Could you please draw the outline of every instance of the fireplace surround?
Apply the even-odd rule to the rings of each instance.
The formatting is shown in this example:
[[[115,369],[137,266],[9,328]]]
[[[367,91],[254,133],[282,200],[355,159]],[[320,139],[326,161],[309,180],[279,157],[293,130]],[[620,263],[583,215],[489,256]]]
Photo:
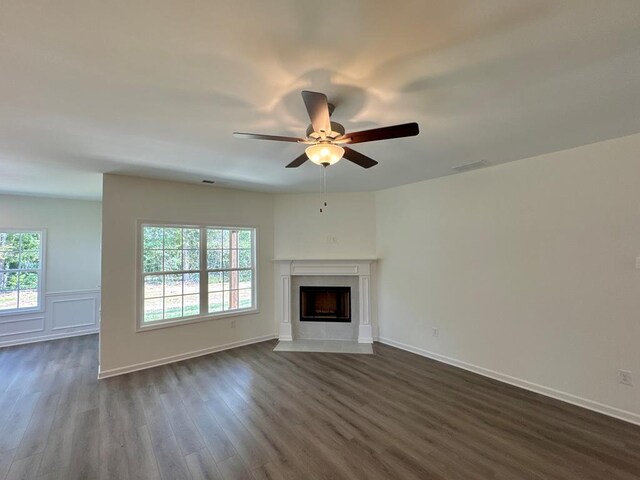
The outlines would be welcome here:
[[[296,275],[291,277],[291,331],[293,340],[336,340],[357,342],[359,333],[359,280],[357,276],[313,275]],[[350,300],[349,305],[352,322],[342,322],[318,320],[304,320],[301,315],[302,311],[302,299],[300,293],[301,288],[322,288],[350,288]]]
[[[344,286],[351,283],[352,323],[354,334],[353,339],[360,343],[373,343],[373,330],[371,314],[372,295],[371,288],[374,259],[356,260],[283,260],[278,259],[276,271],[276,315],[280,323],[279,341],[292,341],[294,337],[294,330],[292,326],[292,320],[300,325],[319,325],[315,322],[299,322],[298,299],[299,290],[298,277],[334,277],[335,281],[330,283],[324,282],[313,286],[332,285]],[[332,325],[339,329],[338,325],[350,325],[346,323],[325,322],[328,327]]]

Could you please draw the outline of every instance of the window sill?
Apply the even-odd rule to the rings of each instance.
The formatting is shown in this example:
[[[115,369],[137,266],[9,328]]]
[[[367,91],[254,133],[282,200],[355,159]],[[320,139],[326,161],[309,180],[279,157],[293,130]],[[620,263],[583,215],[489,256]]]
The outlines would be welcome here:
[[[138,333],[159,329],[185,325],[190,324],[222,319],[233,317],[257,314],[259,311],[258,307],[252,309],[248,309],[231,312],[227,312],[216,314],[211,314],[183,319],[179,319],[167,321],[160,321],[144,325],[138,324],[136,331]]]

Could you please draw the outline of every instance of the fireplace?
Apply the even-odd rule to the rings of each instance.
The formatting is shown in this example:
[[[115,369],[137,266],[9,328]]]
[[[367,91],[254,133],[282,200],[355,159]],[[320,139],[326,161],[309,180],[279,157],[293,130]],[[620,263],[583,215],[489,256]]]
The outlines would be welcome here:
[[[355,260],[344,259],[300,260],[277,259],[276,308],[276,316],[280,320],[279,333],[279,341],[308,340],[332,340],[355,341],[359,343],[373,343],[372,304],[371,298],[372,294],[371,286],[375,259]],[[301,286],[325,287],[329,286],[350,287],[349,315],[354,321],[348,322],[301,320]]]
[[[351,322],[351,287],[338,286],[300,286],[300,321],[315,322]]]

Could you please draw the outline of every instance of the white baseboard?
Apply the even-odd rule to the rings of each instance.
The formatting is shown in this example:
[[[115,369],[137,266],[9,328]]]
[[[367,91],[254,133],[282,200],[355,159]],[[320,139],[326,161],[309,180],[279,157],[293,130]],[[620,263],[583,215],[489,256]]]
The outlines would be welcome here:
[[[221,351],[261,342],[278,338],[278,334],[271,334],[221,345],[198,350],[144,362],[132,365],[103,371],[99,369],[98,379],[102,379],[145,369],[151,368],[162,365],[176,362]]]
[[[76,332],[66,332],[51,334],[44,335],[35,337],[25,338],[16,340],[0,341],[0,348],[18,345],[34,343],[73,337],[80,336],[95,334],[100,333],[98,328],[90,330],[84,330]]]
[[[391,346],[450,365],[521,388],[603,414],[634,424],[640,425],[640,415],[581,397],[511,376],[482,367],[459,360],[383,337],[376,338],[381,343]]]

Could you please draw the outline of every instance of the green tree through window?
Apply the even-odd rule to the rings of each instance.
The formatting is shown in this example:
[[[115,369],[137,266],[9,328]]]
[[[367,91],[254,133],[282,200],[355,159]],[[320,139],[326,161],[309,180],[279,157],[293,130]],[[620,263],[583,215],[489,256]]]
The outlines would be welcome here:
[[[180,225],[142,225],[141,259],[142,325],[175,321],[181,319],[211,316],[242,310],[255,309],[255,259],[254,249],[255,229],[249,228],[213,227]]]

